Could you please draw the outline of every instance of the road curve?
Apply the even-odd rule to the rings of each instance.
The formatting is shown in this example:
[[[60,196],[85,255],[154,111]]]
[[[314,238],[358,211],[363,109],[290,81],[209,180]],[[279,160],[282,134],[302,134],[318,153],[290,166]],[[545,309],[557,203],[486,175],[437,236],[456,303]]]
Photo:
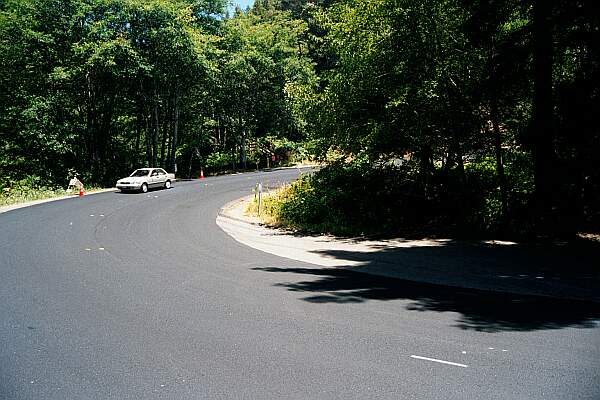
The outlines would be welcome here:
[[[215,220],[220,206],[249,193],[256,182],[275,184],[297,178],[297,169],[226,176],[176,184],[172,189],[140,194],[106,193],[33,206],[0,214],[0,399],[516,399],[600,399],[600,327],[598,310],[581,303],[453,289],[366,275],[284,259],[240,245],[217,227]]]

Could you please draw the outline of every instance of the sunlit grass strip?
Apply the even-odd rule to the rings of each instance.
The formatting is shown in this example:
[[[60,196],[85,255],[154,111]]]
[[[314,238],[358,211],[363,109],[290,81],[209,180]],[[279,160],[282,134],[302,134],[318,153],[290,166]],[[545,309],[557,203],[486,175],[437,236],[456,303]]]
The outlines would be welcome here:
[[[291,193],[291,185],[285,185],[283,186],[268,192],[263,193],[262,196],[260,214],[258,209],[259,205],[258,199],[258,195],[255,195],[254,199],[249,203],[245,211],[246,215],[259,218],[262,223],[272,226],[285,226],[286,224],[281,215],[281,208],[284,203],[289,197]]]
[[[64,189],[51,189],[47,188],[39,189],[21,189],[23,188],[6,190],[6,187],[0,194],[0,206],[4,206],[24,203],[32,201],[50,199],[70,195],[76,196],[79,193],[75,191],[69,193]],[[86,193],[101,190],[101,188],[92,188],[86,189]]]

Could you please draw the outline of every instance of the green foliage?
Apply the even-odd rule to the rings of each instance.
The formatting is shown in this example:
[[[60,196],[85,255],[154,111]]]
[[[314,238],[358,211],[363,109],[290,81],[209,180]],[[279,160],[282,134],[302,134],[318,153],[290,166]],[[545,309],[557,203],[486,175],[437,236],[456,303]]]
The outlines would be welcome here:
[[[559,226],[595,228],[600,224],[600,132],[592,117],[600,112],[598,84],[600,80],[599,19],[594,0],[539,2],[463,0],[257,0],[252,8],[227,18],[225,0],[5,0],[0,3],[0,181],[5,189],[36,175],[43,181],[24,183],[22,187],[62,186],[75,169],[87,184],[113,185],[115,179],[140,166],[160,166],[190,177],[201,169],[269,167],[274,154],[278,165],[314,157],[334,164],[289,189],[289,198],[278,213],[289,222],[345,231],[432,229],[460,230],[465,226],[488,232]],[[400,168],[391,167],[400,159],[411,159]]]
[[[328,166],[312,175],[306,176],[271,199],[267,207],[267,214],[280,224],[298,229],[346,235],[378,234],[389,235],[399,234],[412,235],[449,235],[472,236],[496,234],[503,228],[503,216],[494,161],[489,158],[467,164],[464,177],[448,173],[441,168],[437,168],[426,185],[420,180],[418,164],[409,161],[400,167],[369,162],[365,157],[349,163],[338,163]],[[511,174],[511,186],[518,188],[527,188],[531,176],[522,170],[520,174]],[[527,197],[527,189],[522,193],[516,191],[510,207],[517,210],[517,203]],[[515,228],[514,233],[523,234],[519,230]]]
[[[28,177],[14,182],[9,186],[6,182],[4,185],[0,185],[0,206],[1,206],[30,201],[55,197],[65,195],[65,190],[58,188],[45,186],[44,181],[40,177],[34,176],[30,176]]]
[[[204,55],[205,45],[211,35],[204,33],[219,24],[218,9],[224,6],[223,0],[209,0],[198,2],[154,0],[150,1],[126,0],[73,0],[62,2],[60,8],[53,0],[7,0],[0,10],[0,49],[5,56],[0,58],[0,94],[4,111],[0,116],[0,131],[8,142],[4,171],[15,180],[43,170],[46,183],[61,183],[67,170],[78,169],[93,182],[111,186],[115,179],[134,168],[144,165],[160,165],[171,169],[176,160],[177,146],[181,140],[190,98],[195,97],[195,91],[203,89],[199,79],[207,68]],[[23,158],[30,160],[24,164],[16,162]]]
[[[206,162],[206,166],[210,167],[217,170],[220,170],[229,165],[235,162],[235,156],[227,153],[217,152],[213,152],[207,157]]]

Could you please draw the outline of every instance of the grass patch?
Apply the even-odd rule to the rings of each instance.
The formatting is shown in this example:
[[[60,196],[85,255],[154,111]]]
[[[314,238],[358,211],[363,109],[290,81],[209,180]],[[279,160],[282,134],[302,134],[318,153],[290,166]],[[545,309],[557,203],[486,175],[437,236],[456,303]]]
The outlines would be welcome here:
[[[32,190],[28,190],[24,191],[20,190],[3,191],[2,195],[0,195],[0,206],[10,205],[24,203],[37,200],[48,199],[63,196],[67,194],[64,189],[56,190],[46,188],[44,189]]]
[[[291,187],[290,185],[285,185],[277,189],[263,194],[259,213],[259,206],[258,197],[256,196],[249,203],[245,210],[245,214],[250,217],[256,217],[264,224],[275,227],[282,227],[286,225],[284,221],[281,220],[280,211],[281,204],[284,204],[289,195]]]
[[[4,206],[24,203],[32,201],[50,199],[67,195],[78,195],[76,191],[69,193],[63,188],[43,185],[37,177],[30,177],[29,178],[14,182],[9,185],[0,188],[0,206]],[[101,188],[95,187],[93,188],[86,189],[86,193],[101,190]]]

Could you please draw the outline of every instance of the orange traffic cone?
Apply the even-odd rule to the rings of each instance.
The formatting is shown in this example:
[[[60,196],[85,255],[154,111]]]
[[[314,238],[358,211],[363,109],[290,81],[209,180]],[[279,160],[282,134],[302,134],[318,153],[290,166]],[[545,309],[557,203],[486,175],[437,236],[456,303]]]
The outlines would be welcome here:
[[[84,189],[81,187],[79,191],[79,197],[83,197],[84,195]]]
[[[200,175],[200,179],[205,179],[204,172],[202,168],[201,167]]]

